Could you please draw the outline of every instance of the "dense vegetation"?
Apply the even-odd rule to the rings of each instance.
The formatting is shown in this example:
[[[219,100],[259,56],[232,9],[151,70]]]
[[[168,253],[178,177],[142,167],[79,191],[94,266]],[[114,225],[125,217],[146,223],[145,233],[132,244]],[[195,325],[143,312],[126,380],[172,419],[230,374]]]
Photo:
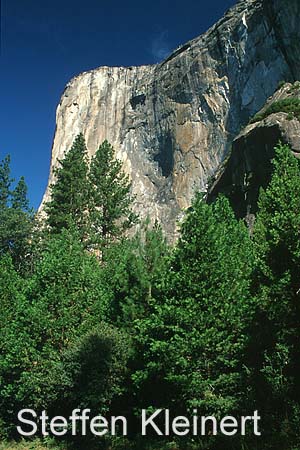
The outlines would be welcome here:
[[[262,120],[274,113],[284,112],[288,114],[288,119],[291,120],[295,118],[300,120],[300,99],[295,97],[291,97],[280,100],[274,102],[261,113],[257,113],[250,121],[250,123],[254,123]]]
[[[130,424],[129,436],[97,438],[88,435],[83,438],[67,435],[59,439],[57,448],[121,449],[300,450],[300,166],[286,145],[277,145],[272,178],[267,189],[260,192],[259,209],[254,228],[250,234],[244,222],[236,219],[226,198],[221,196],[211,205],[206,204],[202,194],[197,194],[183,221],[179,240],[174,247],[167,245],[159,225],[151,227],[148,222],[140,223],[137,232],[129,238],[126,232],[138,221],[132,210],[134,200],[130,194],[130,184],[108,143],[104,141],[88,166],[84,139],[80,134],[55,173],[57,181],[52,187],[52,197],[46,208],[48,215],[46,224],[37,222],[29,208],[23,178],[13,189],[9,171],[9,157],[0,165],[0,302],[1,318],[0,341],[0,434],[3,440],[19,439],[16,429],[18,411],[23,408],[46,409],[50,415],[68,416],[74,408],[89,408],[96,414],[126,416]],[[151,411],[157,408],[169,408],[175,415],[188,414],[196,407],[201,414],[218,417],[248,415],[257,409],[262,418],[260,438],[250,432],[245,436],[223,437],[219,435],[159,438],[152,436],[141,439],[139,431],[139,412],[142,407]],[[21,442],[19,448],[43,448],[39,440],[27,445]],[[53,439],[46,439],[44,445],[54,449]]]

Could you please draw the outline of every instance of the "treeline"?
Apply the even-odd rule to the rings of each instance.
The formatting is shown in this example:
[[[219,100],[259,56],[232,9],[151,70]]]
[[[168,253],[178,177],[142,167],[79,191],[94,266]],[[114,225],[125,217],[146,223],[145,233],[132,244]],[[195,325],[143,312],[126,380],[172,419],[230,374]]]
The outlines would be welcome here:
[[[286,145],[278,145],[273,163],[274,170],[269,186],[260,192],[258,213],[252,231],[235,217],[227,199],[222,196],[209,206],[201,194],[197,194],[181,225],[180,237],[174,248],[168,245],[159,226],[140,223],[134,235],[126,232],[139,222],[132,208],[134,203],[129,180],[109,143],[105,141],[89,163],[83,135],[79,135],[55,172],[56,183],[51,186],[51,198],[45,207],[47,219],[39,220],[29,206],[24,178],[16,186],[11,179],[9,157],[0,164],[0,434],[3,439],[17,439],[16,427],[18,410],[27,408],[67,417],[74,408],[90,408],[95,415],[125,415],[130,423],[128,438],[65,438],[65,445],[86,449],[112,448],[117,449],[240,449],[300,450],[300,164]],[[216,417],[250,415],[257,409],[261,417],[260,430],[263,436],[255,437],[250,429],[246,436],[173,437],[159,441],[155,435],[140,439],[139,414],[142,408],[152,411],[158,408],[169,408],[174,415],[188,415],[196,407],[201,415]]]

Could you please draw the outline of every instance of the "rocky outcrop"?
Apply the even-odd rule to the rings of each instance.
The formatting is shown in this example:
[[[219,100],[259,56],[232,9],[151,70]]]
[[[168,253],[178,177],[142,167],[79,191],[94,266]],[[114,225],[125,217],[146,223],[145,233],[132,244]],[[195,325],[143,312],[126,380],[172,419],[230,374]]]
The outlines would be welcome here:
[[[246,218],[251,221],[257,210],[257,203],[260,187],[266,187],[270,179],[272,168],[271,160],[274,156],[274,147],[280,142],[289,144],[296,157],[300,157],[300,82],[293,84],[287,83],[273,95],[255,117],[253,123],[249,124],[233,141],[232,150],[228,159],[213,181],[208,193],[208,202],[212,201],[219,193],[223,193],[229,198],[237,216]],[[298,114],[294,114],[291,106],[291,112],[284,112],[292,98],[299,102]],[[273,113],[274,110],[280,111]]]
[[[206,33],[179,48],[160,64],[151,66],[131,67],[103,67],[78,75],[68,83],[58,106],[56,116],[56,131],[52,151],[51,167],[56,166],[59,160],[70,147],[76,135],[83,132],[91,156],[105,138],[116,148],[116,156],[122,160],[126,171],[132,179],[137,209],[142,217],[149,215],[152,220],[158,219],[169,237],[173,237],[176,222],[181,210],[189,206],[195,190],[204,190],[209,179],[228,155],[233,139],[248,119],[262,107],[267,99],[275,90],[280,80],[294,80],[300,78],[300,28],[298,24],[300,13],[300,0],[243,0],[233,8],[214,26]],[[54,181],[52,168],[48,183]],[[49,198],[48,188],[43,201]]]

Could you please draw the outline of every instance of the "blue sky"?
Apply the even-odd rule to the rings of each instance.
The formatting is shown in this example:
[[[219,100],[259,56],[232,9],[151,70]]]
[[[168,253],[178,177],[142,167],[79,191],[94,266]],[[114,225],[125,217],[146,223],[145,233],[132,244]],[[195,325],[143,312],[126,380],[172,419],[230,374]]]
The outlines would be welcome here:
[[[1,99],[0,118],[1,127],[0,140],[0,160],[9,153],[12,159],[12,175],[17,178],[24,174],[29,188],[29,196],[32,206],[38,207],[47,183],[50,161],[51,146],[55,128],[55,109],[65,85],[71,77],[83,71],[98,67],[102,65],[125,66],[156,63],[165,58],[173,49],[204,32],[223,15],[226,10],[236,2],[235,0],[169,0],[129,0],[125,1],[117,0],[1,0],[1,49],[0,72]]]

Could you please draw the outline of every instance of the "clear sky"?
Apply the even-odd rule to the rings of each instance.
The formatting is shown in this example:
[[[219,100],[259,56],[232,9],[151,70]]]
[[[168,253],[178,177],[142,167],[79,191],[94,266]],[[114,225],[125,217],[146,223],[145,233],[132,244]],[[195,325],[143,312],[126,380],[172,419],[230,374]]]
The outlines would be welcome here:
[[[173,49],[204,32],[224,14],[237,0],[123,0],[1,0],[1,49],[0,82],[1,90],[0,127],[0,160],[9,153],[12,159],[12,175],[17,178],[24,175],[29,188],[29,196],[32,206],[38,207],[47,183],[50,161],[51,146],[55,128],[55,109],[65,85],[71,77],[83,71],[98,67],[102,65],[125,66],[156,63],[165,58]]]

